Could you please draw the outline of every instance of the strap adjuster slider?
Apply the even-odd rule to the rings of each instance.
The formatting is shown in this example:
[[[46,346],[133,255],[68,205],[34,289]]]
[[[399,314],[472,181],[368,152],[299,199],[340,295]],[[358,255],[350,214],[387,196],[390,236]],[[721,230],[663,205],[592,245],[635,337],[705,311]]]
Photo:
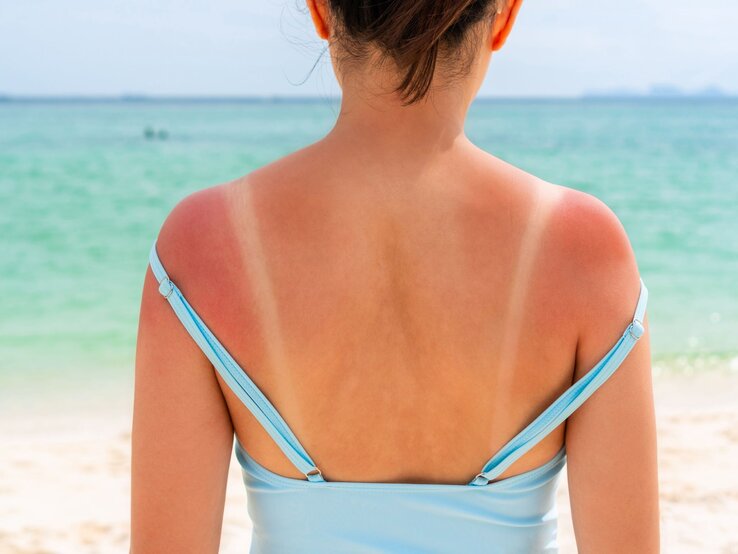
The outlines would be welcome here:
[[[160,293],[167,299],[172,293],[174,289],[174,284],[167,276],[159,283],[159,287],[158,289]]]
[[[475,476],[475,478],[471,481],[470,485],[479,486],[484,486],[489,484],[489,479],[483,474],[485,473],[480,473]]]
[[[638,319],[634,319],[630,325],[628,329],[629,334],[635,339],[637,340],[644,334],[645,330],[643,323]]]
[[[316,467],[305,473],[305,474],[308,480],[311,481],[317,481],[322,480],[322,473],[320,469]]]

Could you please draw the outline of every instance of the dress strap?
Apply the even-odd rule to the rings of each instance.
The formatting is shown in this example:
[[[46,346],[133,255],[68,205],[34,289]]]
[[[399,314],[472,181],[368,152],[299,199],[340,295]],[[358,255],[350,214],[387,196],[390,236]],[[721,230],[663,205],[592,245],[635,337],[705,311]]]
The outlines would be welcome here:
[[[158,256],[155,241],[150,250],[149,261],[154,275],[159,284],[159,291],[168,301],[178,318],[199,347],[207,357],[227,384],[255,417],[291,462],[311,481],[324,481],[321,473],[289,427],[274,407],[208,328],[185,298],[181,292],[168,276]]]
[[[640,292],[633,319],[615,344],[595,366],[559,397],[530,424],[500,449],[485,465],[483,469],[469,484],[483,486],[496,478],[564,421],[596,391],[617,369],[643,334],[645,329],[643,323],[648,295],[648,291],[642,279],[640,279]]]

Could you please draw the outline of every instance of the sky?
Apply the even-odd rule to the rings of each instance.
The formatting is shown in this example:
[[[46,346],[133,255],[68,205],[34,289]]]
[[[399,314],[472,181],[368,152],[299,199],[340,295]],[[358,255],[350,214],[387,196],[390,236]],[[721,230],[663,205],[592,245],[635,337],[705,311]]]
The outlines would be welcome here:
[[[237,96],[333,96],[339,92],[323,42],[316,38],[303,0],[0,0],[0,95],[116,95],[123,94]],[[619,89],[646,91],[654,85],[670,84],[692,92],[712,85],[738,95],[738,2],[731,0],[525,0],[516,27],[505,48],[494,56],[480,96],[578,96],[585,92]]]

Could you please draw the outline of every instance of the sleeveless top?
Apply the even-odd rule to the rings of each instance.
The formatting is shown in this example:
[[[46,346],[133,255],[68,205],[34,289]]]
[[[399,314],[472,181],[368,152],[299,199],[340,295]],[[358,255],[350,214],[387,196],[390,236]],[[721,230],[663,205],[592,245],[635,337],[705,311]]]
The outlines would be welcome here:
[[[158,257],[155,242],[150,251],[149,261],[161,293],[168,301],[182,324],[228,385],[256,418],[291,462],[305,475],[306,479],[295,479],[274,473],[252,459],[235,437],[235,454],[241,466],[248,497],[248,512],[253,523],[251,554],[421,552],[425,553],[478,552],[520,553],[557,552],[557,515],[555,497],[558,479],[566,459],[564,446],[552,459],[535,469],[501,480],[494,480],[566,419],[612,375],[644,332],[643,322],[648,292],[641,278],[639,296],[632,321],[601,360],[489,459],[478,474],[467,484],[431,484],[327,481],[280,414],[208,328],[167,274]]]

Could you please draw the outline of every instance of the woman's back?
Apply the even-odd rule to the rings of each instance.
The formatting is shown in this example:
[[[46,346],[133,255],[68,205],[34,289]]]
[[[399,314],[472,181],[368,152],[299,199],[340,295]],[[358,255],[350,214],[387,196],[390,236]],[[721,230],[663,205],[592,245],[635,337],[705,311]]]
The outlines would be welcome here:
[[[586,239],[570,232],[560,198],[568,196],[568,210],[577,193],[535,179],[481,153],[449,155],[440,177],[418,178],[413,184],[402,175],[389,184],[394,192],[363,184],[364,172],[332,168],[327,174],[309,170],[330,145],[319,145],[260,170],[242,180],[203,192],[184,202],[171,217],[172,242],[181,241],[182,260],[168,255],[166,225],[158,247],[170,273],[215,333],[286,418],[328,478],[342,480],[464,483],[476,474],[482,463],[574,381],[579,309],[575,297],[582,267],[564,254],[567,247],[583,249]],[[223,386],[238,436],[256,459],[284,476],[301,476],[227,387]],[[563,444],[562,428],[507,472],[511,474],[536,466],[552,457]],[[624,328],[636,299],[633,287],[620,306],[622,317],[608,325],[613,339]],[[584,217],[602,217],[593,204]]]
[[[323,140],[235,181],[194,194],[175,207],[158,236],[156,249],[168,276],[213,334],[281,415],[326,482],[470,484],[488,460],[606,355],[628,330],[641,294],[635,258],[622,227],[610,210],[592,196],[544,182],[477,149],[462,135],[458,118],[443,121],[436,106],[383,105],[378,111],[346,96],[338,124]],[[653,495],[627,515],[619,507],[654,484],[650,444],[653,438],[647,347],[634,349],[610,381],[563,425],[558,425],[493,479],[526,473],[556,459],[566,441],[576,531],[581,547],[604,553],[603,544],[629,550],[620,535],[628,532],[639,549],[652,527]],[[198,478],[200,504],[220,505],[225,486],[217,477],[228,464],[223,450],[232,432],[260,474],[306,480],[220,373],[216,373],[163,301],[149,277],[144,294],[138,366],[158,368],[159,379],[136,397],[144,407],[146,395],[167,396],[175,406],[188,406],[176,419],[163,408],[137,408],[140,418],[177,462],[196,458],[170,485]],[[251,503],[267,506],[258,496],[266,485],[246,471]],[[199,510],[195,493],[177,498],[191,518]],[[214,533],[212,526],[178,524],[187,533]],[[195,359],[201,367],[190,376],[177,370]],[[177,544],[211,544],[216,538],[199,536]],[[290,505],[313,511],[296,492]],[[285,507],[261,510],[276,521]],[[156,340],[147,348],[147,329],[156,327]],[[606,529],[592,530],[604,516],[611,520]],[[435,97],[437,105],[447,101],[450,114],[454,98]],[[268,516],[255,530],[266,534]],[[193,438],[193,424],[204,434]],[[343,503],[333,511],[351,512]],[[548,519],[548,507],[538,515]]]

